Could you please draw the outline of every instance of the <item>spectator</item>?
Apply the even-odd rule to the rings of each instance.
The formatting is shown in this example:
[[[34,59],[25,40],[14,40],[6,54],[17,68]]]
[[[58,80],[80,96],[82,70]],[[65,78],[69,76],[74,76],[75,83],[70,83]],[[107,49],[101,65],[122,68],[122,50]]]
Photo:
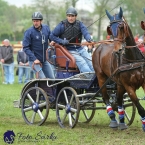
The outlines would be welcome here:
[[[94,46],[93,45],[88,45],[88,52],[91,57],[93,52]]]
[[[2,83],[4,84],[13,84],[14,82],[14,64],[13,49],[11,45],[10,47],[10,43],[8,39],[5,39],[3,42],[4,45],[0,47],[0,60],[3,65],[4,72],[5,82]]]
[[[107,35],[106,38],[106,40],[110,40],[110,35]]]
[[[82,72],[90,72],[94,71],[92,63],[91,58],[84,48],[83,47],[78,45],[72,44],[70,43],[81,43],[82,39],[82,35],[88,42],[91,42],[92,41],[91,36],[88,31],[86,27],[83,23],[76,19],[77,17],[77,12],[74,7],[70,7],[66,12],[66,20],[61,21],[52,32],[49,38],[57,43],[61,44],[66,47],[69,52],[73,55],[76,61],[76,63],[81,73]]]
[[[27,83],[29,80],[29,74],[30,70],[28,61],[28,57],[24,51],[23,52],[23,47],[22,49],[18,51],[17,57],[17,61],[19,66],[18,71],[18,82],[19,84],[23,83],[23,76],[25,78],[24,81],[24,83]]]
[[[137,43],[139,38],[139,34],[137,34],[134,38],[135,42]]]
[[[34,79],[34,75],[35,75],[33,70],[32,69],[31,67],[30,69],[30,80]]]
[[[37,78],[55,78],[54,75],[52,68],[50,64],[46,59],[46,50],[48,47],[48,42],[50,33],[51,33],[49,28],[47,25],[43,24],[42,23],[43,17],[41,13],[39,12],[34,12],[32,16],[32,20],[33,26],[26,30],[24,34],[23,43],[23,48],[24,52],[28,55],[29,59],[29,63],[32,69],[33,63],[34,65],[35,73],[38,74]]]
[[[107,35],[106,38],[106,40],[113,40],[112,35]]]
[[[137,44],[141,52],[145,52],[145,49],[143,39],[138,39]]]

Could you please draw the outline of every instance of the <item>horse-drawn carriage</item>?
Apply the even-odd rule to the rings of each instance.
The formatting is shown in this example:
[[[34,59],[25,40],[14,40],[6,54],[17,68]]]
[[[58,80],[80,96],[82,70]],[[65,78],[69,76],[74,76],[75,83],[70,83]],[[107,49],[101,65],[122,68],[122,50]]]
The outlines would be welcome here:
[[[27,124],[33,124],[42,125],[46,120],[49,114],[50,109],[56,110],[56,115],[59,125],[62,127],[68,126],[72,128],[76,125],[78,121],[87,123],[91,121],[95,114],[95,110],[106,109],[105,105],[99,106],[95,105],[99,103],[103,104],[101,93],[101,88],[99,88],[98,81],[95,72],[81,73],[77,69],[74,58],[66,49],[59,45],[55,45],[56,51],[56,62],[58,65],[56,72],[56,79],[36,79],[32,80],[24,86],[21,92],[20,106],[22,113],[24,119]],[[128,97],[127,95],[124,95],[124,105],[127,124],[131,125],[134,119],[136,110],[134,105]],[[107,85],[107,90],[110,97],[110,102],[114,110],[117,111],[116,93],[116,85],[113,81],[109,81],[104,84]]]
[[[113,58],[109,58],[108,62],[113,62],[117,59],[114,70],[114,64],[109,65],[106,62],[106,69],[110,68],[114,71],[108,75],[106,70],[102,70],[96,66],[97,62],[96,61],[100,62],[102,58],[97,51],[100,51],[105,48],[107,51],[105,56],[111,52],[111,56],[115,48],[117,51],[118,48],[114,42],[116,41],[120,41],[123,47],[126,38],[121,39],[123,36],[128,37],[130,30],[128,30],[128,27],[122,18],[121,11],[117,16],[117,21],[114,15],[114,21],[110,23],[111,25],[116,23],[119,24],[115,30],[120,30],[116,37],[112,34],[114,37],[114,41],[109,44],[102,43],[95,51],[93,55],[93,64],[95,71],[97,70],[99,72],[80,73],[76,66],[74,57],[69,54],[69,52],[60,45],[55,46],[56,53],[56,57],[55,59],[58,66],[56,70],[56,79],[36,79],[32,80],[24,86],[21,92],[19,108],[20,106],[22,113],[24,119],[27,124],[33,124],[42,125],[46,120],[48,116],[50,108],[56,111],[56,117],[58,122],[61,127],[67,127],[73,128],[79,122],[90,122],[94,116],[96,110],[102,109],[106,109],[106,106],[102,105],[102,106],[96,105],[99,103],[103,103],[111,105],[107,107],[107,112],[111,119],[110,127],[114,128],[118,127],[121,129],[127,129],[126,125],[122,122],[121,118],[123,115],[123,122],[126,117],[126,124],[131,125],[135,117],[136,109],[135,104],[139,110],[139,107],[138,103],[139,97],[135,101],[133,97],[134,93],[131,88],[132,86],[128,89],[125,83],[120,80],[120,74],[124,75],[126,70],[128,72],[136,70],[142,72],[142,67],[137,65],[139,64],[143,66],[145,65],[140,60],[138,64],[133,62],[126,65],[121,66],[117,65],[122,63],[122,57],[126,62],[127,56],[123,57],[124,53],[120,53],[123,55],[118,55],[119,51],[116,52]],[[121,122],[114,120],[114,112],[118,112],[118,105],[122,106],[124,110],[119,114]],[[136,51],[139,58],[143,56]],[[113,33],[113,31],[110,25],[109,30]],[[133,84],[134,89],[134,85],[139,85],[136,87],[140,87],[140,84]],[[132,79],[135,83],[135,81],[132,74]],[[108,14],[111,20],[111,15]],[[120,37],[120,31],[122,35]],[[123,90],[119,89],[123,87]],[[129,98],[126,89],[129,94]],[[128,55],[131,57],[131,54]],[[121,85],[124,83],[124,86]],[[129,75],[126,77],[130,77]],[[118,80],[116,80],[117,76]],[[97,60],[100,59],[100,61]]]

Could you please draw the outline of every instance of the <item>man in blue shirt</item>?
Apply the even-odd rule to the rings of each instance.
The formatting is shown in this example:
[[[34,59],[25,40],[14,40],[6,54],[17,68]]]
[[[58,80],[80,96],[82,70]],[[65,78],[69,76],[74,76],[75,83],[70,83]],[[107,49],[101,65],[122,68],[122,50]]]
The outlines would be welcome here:
[[[47,25],[43,24],[42,23],[43,17],[41,13],[39,12],[34,12],[32,16],[32,18],[33,26],[26,30],[24,34],[23,43],[23,49],[24,51],[27,55],[29,59],[29,63],[31,67],[32,67],[34,63],[34,68],[35,74],[37,71],[38,77],[39,78],[55,78],[54,75],[52,68],[50,64],[46,59],[46,51],[48,47],[48,43],[50,34],[51,33],[49,28]]]
[[[67,19],[60,22],[55,28],[50,35],[50,39],[55,42],[60,44],[66,47],[69,52],[73,55],[76,61],[76,63],[81,73],[82,72],[90,72],[94,71],[90,55],[88,53],[84,48],[79,45],[74,45],[70,43],[81,43],[82,39],[82,35],[88,42],[91,42],[92,40],[90,35],[86,27],[83,23],[76,19],[77,17],[77,11],[72,7],[71,7],[66,11]]]

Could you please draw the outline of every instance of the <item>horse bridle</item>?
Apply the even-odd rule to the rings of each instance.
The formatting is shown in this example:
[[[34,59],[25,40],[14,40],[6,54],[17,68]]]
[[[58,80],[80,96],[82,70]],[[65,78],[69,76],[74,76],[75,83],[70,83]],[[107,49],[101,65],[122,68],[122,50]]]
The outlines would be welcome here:
[[[120,38],[115,38],[113,39],[114,41],[125,42],[126,37],[130,36],[129,35],[128,30],[128,26],[126,22],[122,20],[113,20],[115,21],[111,21],[109,26],[107,28],[108,35],[111,35],[114,37],[112,34],[111,27],[112,24],[114,23],[118,23],[118,27],[116,28],[120,27],[118,28],[124,28],[125,35],[124,36],[121,40]]]
[[[122,39],[116,38],[114,38],[114,41],[118,41],[123,43],[122,47],[123,46],[122,52],[123,52],[125,48],[130,48],[139,47],[137,46],[141,44],[140,43],[136,45],[132,46],[126,46],[126,44],[125,39],[129,36],[128,25],[126,21],[125,22],[125,18],[123,22],[123,20],[117,20],[111,21],[109,26],[107,28],[107,33],[109,28],[110,30],[112,24],[114,23],[118,23],[119,24],[117,28],[118,30],[118,27],[122,28],[123,26],[125,34],[123,38]],[[123,59],[130,62],[134,62],[135,61],[133,60],[131,60],[124,58]],[[134,60],[138,62],[142,62],[142,60]],[[111,30],[110,31],[110,33],[112,33]],[[113,34],[112,36],[114,37]],[[120,53],[121,55],[121,52]]]
[[[111,35],[113,36],[111,31],[110,28],[111,28],[111,24],[113,24],[113,23],[119,23],[118,27],[122,28],[121,27],[124,27],[125,37],[123,39],[115,38],[113,40],[116,41],[124,42],[125,43],[125,40],[129,36],[129,32],[128,32],[128,25],[126,21],[123,21],[123,20],[114,20],[114,21],[110,22],[110,25],[107,27],[107,32],[109,32],[109,34],[108,35],[110,34]],[[138,47],[140,45],[140,43],[136,45],[133,46],[126,46],[126,45],[124,45],[125,48],[134,48],[134,47]],[[124,19],[125,20],[125,19]],[[110,31],[110,32],[109,31]],[[145,34],[144,35],[145,35]]]

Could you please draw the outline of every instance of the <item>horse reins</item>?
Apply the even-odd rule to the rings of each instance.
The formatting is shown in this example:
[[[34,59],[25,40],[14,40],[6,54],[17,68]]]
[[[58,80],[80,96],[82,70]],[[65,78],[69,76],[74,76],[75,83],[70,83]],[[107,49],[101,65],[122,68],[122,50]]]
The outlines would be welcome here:
[[[92,42],[88,43],[90,42],[77,43],[70,43],[68,44],[75,45],[82,45],[80,46],[87,45],[93,45],[103,43],[109,44],[113,42],[113,40],[103,40],[101,41],[96,42]]]
[[[124,38],[123,39],[115,38],[114,37],[114,41],[124,42],[127,36],[129,36],[128,30],[128,26],[126,21],[124,17],[123,15],[123,17],[124,21],[116,20],[112,21],[111,23],[110,21],[110,25],[113,23],[117,23],[115,22],[119,23],[119,24],[119,25],[123,23],[125,34],[126,34]],[[125,46],[125,48],[131,48],[138,47],[142,42],[138,43],[137,45],[131,46]],[[122,22],[120,23],[118,22]]]

